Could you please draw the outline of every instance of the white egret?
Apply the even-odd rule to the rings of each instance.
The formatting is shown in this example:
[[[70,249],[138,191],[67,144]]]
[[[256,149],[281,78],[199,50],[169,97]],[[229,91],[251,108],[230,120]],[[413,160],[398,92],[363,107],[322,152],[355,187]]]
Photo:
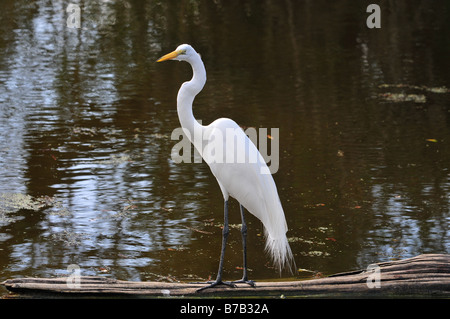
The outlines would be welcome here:
[[[192,66],[193,76],[191,80],[182,84],[177,97],[177,111],[181,125],[191,142],[210,167],[211,171],[216,178],[224,197],[224,224],[222,234],[222,243],[219,267],[216,280],[200,290],[222,284],[234,287],[234,283],[241,282],[254,286],[254,282],[248,279],[247,269],[246,240],[247,228],[244,215],[244,207],[263,223],[266,237],[266,248],[280,272],[286,265],[292,272],[293,256],[286,235],[288,229],[284,214],[275,183],[264,160],[256,147],[243,131],[232,119],[220,118],[206,126],[201,125],[193,115],[192,105],[195,97],[203,88],[206,81],[206,70],[199,54],[190,45],[184,44],[177,47],[175,51],[161,57],[157,62],[169,60],[186,61]],[[226,243],[229,232],[228,219],[228,201],[230,196],[236,199],[240,204],[242,224],[241,230],[243,243],[243,276],[241,280],[230,282],[222,282],[223,265]],[[234,154],[244,160],[238,161],[230,161],[229,153]],[[214,152],[209,148],[214,140],[215,145]],[[234,134],[226,134],[231,130]]]

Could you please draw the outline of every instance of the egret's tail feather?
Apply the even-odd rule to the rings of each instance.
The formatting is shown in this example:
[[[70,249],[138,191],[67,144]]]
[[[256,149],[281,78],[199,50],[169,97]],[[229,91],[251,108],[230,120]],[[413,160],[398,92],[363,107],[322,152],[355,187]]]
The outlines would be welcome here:
[[[272,238],[266,230],[266,246],[265,248],[272,258],[274,264],[278,269],[281,275],[283,269],[287,268],[291,274],[294,274],[296,267],[294,258],[291,250],[286,236],[281,236],[277,238]]]

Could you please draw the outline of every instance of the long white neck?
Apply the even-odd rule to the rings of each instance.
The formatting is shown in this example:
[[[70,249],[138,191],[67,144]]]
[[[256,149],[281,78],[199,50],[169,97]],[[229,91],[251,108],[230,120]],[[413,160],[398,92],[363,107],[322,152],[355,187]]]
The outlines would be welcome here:
[[[198,123],[193,114],[192,105],[195,97],[203,88],[206,81],[206,71],[203,62],[198,54],[188,61],[193,68],[193,76],[191,80],[182,84],[177,97],[177,110],[179,119],[182,127],[189,132],[191,142],[195,142],[193,140],[194,136],[197,136],[203,132],[203,126],[199,123]]]

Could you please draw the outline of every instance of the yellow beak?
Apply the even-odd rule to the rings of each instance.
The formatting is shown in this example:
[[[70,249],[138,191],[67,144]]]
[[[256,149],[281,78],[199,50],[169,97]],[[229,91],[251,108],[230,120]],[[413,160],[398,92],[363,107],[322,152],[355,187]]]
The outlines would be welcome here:
[[[181,50],[176,50],[163,56],[155,62],[161,62],[173,59],[177,57],[181,52]]]

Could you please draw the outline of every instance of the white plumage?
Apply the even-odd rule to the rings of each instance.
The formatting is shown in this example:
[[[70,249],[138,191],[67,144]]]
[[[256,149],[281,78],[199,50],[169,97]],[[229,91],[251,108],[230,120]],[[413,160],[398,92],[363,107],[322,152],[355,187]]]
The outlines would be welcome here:
[[[266,240],[266,249],[272,258],[274,263],[280,271],[286,266],[291,270],[294,263],[293,256],[286,237],[287,227],[283,209],[280,201],[275,183],[264,160],[254,144],[233,120],[225,118],[218,119],[206,126],[201,125],[193,116],[192,105],[194,98],[202,89],[206,81],[206,70],[199,54],[190,45],[182,44],[174,51],[160,58],[158,62],[172,59],[189,62],[193,70],[193,78],[189,81],[182,84],[177,97],[177,109],[180,122],[187,135],[205,161],[209,166],[219,185],[225,201],[225,221],[227,225],[227,203],[230,196],[234,198],[251,213],[259,219],[264,225]],[[218,278],[210,287],[223,283],[221,277],[226,238],[229,230],[224,227],[224,236]],[[254,285],[246,277],[246,264],[245,241],[244,244],[244,277],[242,281]],[[246,230],[245,221],[242,214],[243,226]]]

